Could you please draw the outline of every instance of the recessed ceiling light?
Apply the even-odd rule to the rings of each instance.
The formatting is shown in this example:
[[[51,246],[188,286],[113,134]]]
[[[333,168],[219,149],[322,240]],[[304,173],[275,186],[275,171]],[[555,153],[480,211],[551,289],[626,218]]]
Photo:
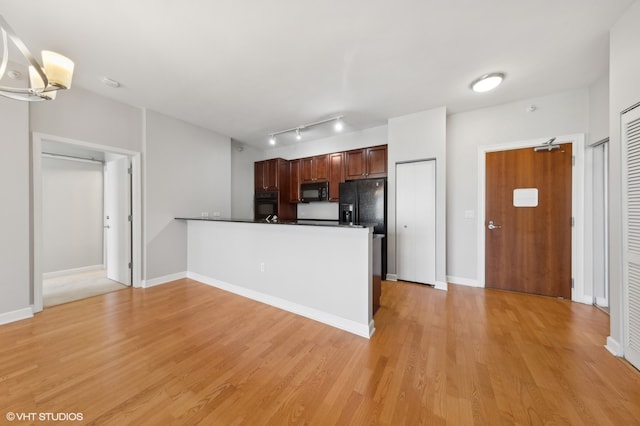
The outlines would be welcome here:
[[[119,82],[112,79],[106,77],[102,77],[101,82],[105,85],[112,88],[118,88],[120,87],[120,83]]]
[[[274,145],[276,144],[276,140],[275,135],[271,135],[269,139],[269,141],[270,145]]]
[[[477,79],[472,82],[470,86],[473,91],[478,92],[486,92],[494,89],[505,79],[505,74],[497,72],[493,73],[486,74]]]

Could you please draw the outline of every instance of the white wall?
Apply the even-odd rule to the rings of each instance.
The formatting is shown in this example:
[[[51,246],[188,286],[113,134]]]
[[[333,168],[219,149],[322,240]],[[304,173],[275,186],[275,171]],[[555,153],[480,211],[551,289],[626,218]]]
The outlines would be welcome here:
[[[609,245],[610,261],[610,336],[608,340],[608,348],[618,355],[622,354],[622,235],[622,201],[621,190],[622,186],[621,165],[621,112],[640,101],[640,24],[640,2],[636,1],[620,19],[612,29],[610,33],[610,151],[609,164],[610,176],[609,189],[610,221],[610,241]]]
[[[595,143],[609,137],[609,75],[607,67],[607,72],[598,79],[589,89],[589,134],[587,140],[588,145]]]
[[[400,117],[393,118],[388,121],[388,216],[387,230],[388,242],[388,273],[392,274],[396,273],[396,253],[395,249],[396,237],[395,193],[396,177],[395,164],[401,162],[428,159],[436,159],[436,273],[437,287],[446,289],[446,258],[447,252],[446,248],[447,220],[446,212],[447,188],[447,170],[446,107],[437,108]]]
[[[2,131],[2,155],[0,155],[0,198],[1,202],[0,219],[0,323],[29,316],[31,296],[30,273],[30,246],[29,173],[30,167],[28,121],[28,104],[0,97],[0,127]]]
[[[365,337],[369,337],[372,323],[372,302],[370,290],[372,283],[372,240],[369,228],[353,228],[203,221],[188,221],[188,266],[189,276],[202,282],[330,324]],[[317,268],[319,258],[331,267]]]
[[[478,198],[478,147],[484,146],[571,134],[588,132],[589,104],[588,88],[540,97],[473,111],[450,115],[447,121],[447,160],[448,164],[447,185],[447,256],[448,260],[447,267],[450,282],[475,285],[479,280],[477,268],[477,236],[478,218],[481,212],[477,212]],[[526,112],[529,105],[536,105],[537,109],[533,112]],[[464,218],[467,211],[473,213],[474,218]]]
[[[323,154],[343,151],[371,146],[387,144],[387,126],[385,125],[359,131],[346,133],[341,133],[331,137],[306,142],[302,142],[284,146],[277,146],[264,151],[264,159],[279,157],[289,160]]]
[[[103,164],[48,158],[44,157],[42,161],[42,207],[43,211],[42,244],[42,272],[47,273],[103,264]]]
[[[54,102],[36,102],[30,103],[30,131],[36,132],[97,144],[121,148],[137,152],[142,152],[142,113],[141,109],[108,99],[78,87],[60,93]]]
[[[254,216],[254,162],[264,159],[264,152],[248,146],[244,146],[237,142],[232,142],[231,157],[231,218],[238,219],[253,220]]]
[[[200,217],[202,212],[208,212],[211,217],[216,211],[223,217],[231,217],[231,142],[230,138],[152,111],[146,111],[146,200],[145,204],[146,218],[146,268],[145,279],[149,281],[176,274],[185,273],[187,269],[187,230],[185,221],[175,221],[174,217]]]

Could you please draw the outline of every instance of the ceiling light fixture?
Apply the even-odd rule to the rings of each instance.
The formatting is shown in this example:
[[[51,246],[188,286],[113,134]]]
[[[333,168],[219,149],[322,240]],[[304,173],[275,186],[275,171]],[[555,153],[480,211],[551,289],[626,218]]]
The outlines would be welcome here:
[[[2,35],[2,56],[0,64],[0,80],[4,75],[9,59],[8,40],[10,39],[22,54],[29,64],[29,70],[30,84],[28,88],[0,86],[0,95],[17,100],[33,101],[54,100],[57,90],[64,90],[70,88],[74,67],[74,63],[66,57],[52,51],[42,51],[42,57],[43,67],[39,64],[22,41],[0,14],[0,31]]]
[[[291,132],[296,132],[296,140],[301,140],[302,138],[301,131],[307,128],[319,125],[330,122],[335,121],[334,130],[338,132],[342,131],[344,127],[342,119],[345,116],[341,115],[318,121],[287,129],[275,132],[269,134],[269,142],[271,145],[275,145],[275,136],[278,135]]]
[[[497,72],[493,73],[486,74],[477,79],[472,82],[470,86],[473,91],[481,93],[489,91],[494,89],[501,84],[505,77],[504,73]]]

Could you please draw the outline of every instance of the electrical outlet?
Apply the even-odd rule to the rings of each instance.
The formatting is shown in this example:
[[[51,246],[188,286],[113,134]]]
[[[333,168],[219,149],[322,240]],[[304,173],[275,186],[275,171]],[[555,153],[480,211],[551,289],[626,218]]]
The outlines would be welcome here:
[[[220,217],[221,215],[221,213],[217,211],[214,211],[213,214],[214,217]]]
[[[259,266],[260,270],[260,272],[265,272],[265,263],[263,262],[261,262]]]

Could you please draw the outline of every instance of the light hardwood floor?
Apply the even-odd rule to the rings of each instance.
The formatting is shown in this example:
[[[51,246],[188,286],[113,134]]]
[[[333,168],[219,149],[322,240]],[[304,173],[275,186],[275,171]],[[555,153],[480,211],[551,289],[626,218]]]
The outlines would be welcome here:
[[[383,282],[382,306],[375,318],[377,331],[370,341],[289,313],[187,279],[148,289],[128,289],[47,309],[34,318],[0,327],[0,424],[7,413],[82,413],[84,424],[188,425],[275,424],[359,425],[363,424],[414,425],[530,424],[615,425],[640,424],[640,373],[623,360],[614,357],[603,348],[608,331],[608,315],[593,307],[545,297],[454,286],[445,292],[414,284]]]

